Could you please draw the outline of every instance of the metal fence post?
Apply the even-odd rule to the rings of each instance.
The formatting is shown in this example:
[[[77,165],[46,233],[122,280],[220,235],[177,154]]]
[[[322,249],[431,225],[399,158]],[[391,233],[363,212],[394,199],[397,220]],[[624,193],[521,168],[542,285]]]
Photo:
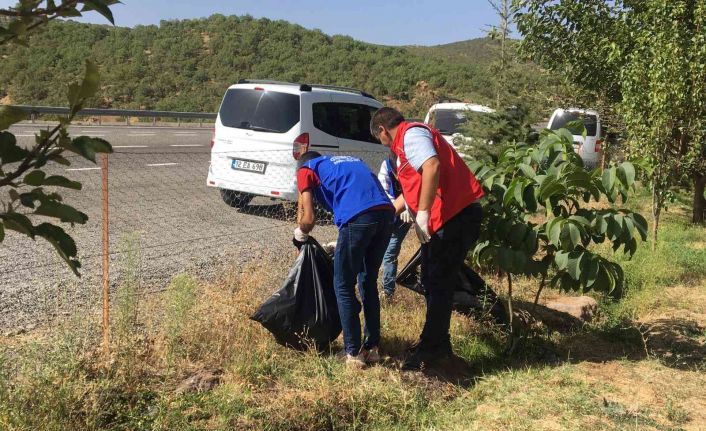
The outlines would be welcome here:
[[[103,304],[102,323],[103,351],[107,358],[110,349],[109,326],[110,321],[109,314],[109,308],[110,304],[109,297],[109,204],[108,181],[108,154],[101,154],[101,161],[102,183],[102,294]]]

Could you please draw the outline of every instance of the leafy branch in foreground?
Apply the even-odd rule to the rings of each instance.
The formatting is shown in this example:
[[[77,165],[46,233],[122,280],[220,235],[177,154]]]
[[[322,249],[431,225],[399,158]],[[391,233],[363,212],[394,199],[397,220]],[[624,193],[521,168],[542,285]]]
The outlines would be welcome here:
[[[618,202],[625,203],[634,187],[636,174],[635,166],[628,162],[589,172],[584,169],[582,159],[574,152],[572,133],[565,128],[556,132],[544,130],[538,145],[517,144],[506,149],[496,162],[476,162],[470,166],[486,191],[484,228],[474,252],[474,258],[482,266],[501,270],[507,273],[509,285],[514,274],[541,278],[536,300],[548,281],[553,286],[565,291],[595,291],[610,293],[623,288],[624,276],[621,266],[597,253],[590,246],[609,242],[614,251],[621,250],[632,258],[638,246],[638,239],[646,240],[648,227],[645,218],[636,212],[615,207]],[[607,200],[611,206],[596,205]]]
[[[116,0],[63,0],[58,3],[54,0],[22,0],[14,7],[0,10],[0,18],[4,18],[0,23],[0,45],[11,41],[28,47],[28,36],[30,32],[38,27],[58,18],[80,17],[86,11],[97,11],[114,25],[114,19],[109,6],[120,2]],[[44,7],[40,7],[43,3]]]
[[[63,176],[46,172],[58,165],[68,166],[72,163],[62,155],[67,151],[75,153],[95,163],[97,153],[111,153],[113,148],[105,140],[83,136],[72,139],[68,133],[68,126],[84,105],[99,89],[99,71],[93,63],[86,61],[86,71],[82,82],[69,85],[67,94],[71,113],[52,128],[40,131],[35,137],[35,144],[28,148],[18,144],[16,136],[7,129],[28,117],[24,110],[11,106],[0,106],[0,243],[4,241],[7,230],[14,231],[34,239],[40,237],[48,241],[77,276],[80,265],[75,241],[59,226],[53,223],[85,224],[89,217],[63,201],[63,196],[54,190],[58,188],[81,190],[82,185]],[[58,17],[81,16],[82,11],[95,10],[114,22],[108,5],[118,2],[110,0],[63,0],[58,6],[54,0],[21,0],[15,8],[0,9],[0,45],[11,42],[29,46],[28,33],[35,28]],[[35,218],[41,218],[42,222],[34,224]]]

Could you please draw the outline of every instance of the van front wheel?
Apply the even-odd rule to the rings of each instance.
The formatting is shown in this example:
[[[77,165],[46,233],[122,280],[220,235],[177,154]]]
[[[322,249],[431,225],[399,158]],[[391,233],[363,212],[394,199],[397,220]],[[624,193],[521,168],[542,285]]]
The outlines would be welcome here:
[[[254,196],[250,194],[246,193],[237,192],[232,190],[224,189],[219,189],[222,198],[225,203],[231,207],[241,209],[248,205]]]

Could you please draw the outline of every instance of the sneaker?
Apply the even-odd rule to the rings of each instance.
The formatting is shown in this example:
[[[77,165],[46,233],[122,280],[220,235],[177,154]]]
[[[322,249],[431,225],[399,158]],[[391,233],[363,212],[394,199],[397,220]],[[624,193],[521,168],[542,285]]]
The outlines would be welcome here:
[[[365,362],[369,364],[375,364],[381,362],[381,358],[378,347],[374,347],[370,349],[363,348],[361,351],[361,355],[365,358]]]
[[[345,350],[341,350],[336,354],[336,358],[344,362],[347,367],[358,369],[363,369],[366,365],[366,359],[363,352],[357,355],[352,355],[348,354]]]

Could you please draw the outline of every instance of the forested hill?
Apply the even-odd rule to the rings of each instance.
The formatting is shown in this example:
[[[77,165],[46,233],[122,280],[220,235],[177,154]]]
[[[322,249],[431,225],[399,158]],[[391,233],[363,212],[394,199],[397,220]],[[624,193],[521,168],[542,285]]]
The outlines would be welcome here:
[[[243,78],[266,78],[290,81],[354,86],[407,107],[411,111],[420,112],[428,101],[418,93],[451,95],[483,103],[492,100],[494,87],[488,65],[489,55],[478,55],[478,63],[453,61],[412,48],[380,46],[361,42],[345,36],[332,36],[283,21],[215,15],[207,19],[162,22],[159,26],[138,26],[132,29],[70,22],[52,23],[32,37],[30,48],[16,46],[0,48],[0,97],[5,103],[55,105],[66,105],[66,82],[81,75],[84,59],[91,59],[99,64],[102,72],[102,91],[92,105],[99,107],[132,108],[189,111],[216,111],[225,88]]]

